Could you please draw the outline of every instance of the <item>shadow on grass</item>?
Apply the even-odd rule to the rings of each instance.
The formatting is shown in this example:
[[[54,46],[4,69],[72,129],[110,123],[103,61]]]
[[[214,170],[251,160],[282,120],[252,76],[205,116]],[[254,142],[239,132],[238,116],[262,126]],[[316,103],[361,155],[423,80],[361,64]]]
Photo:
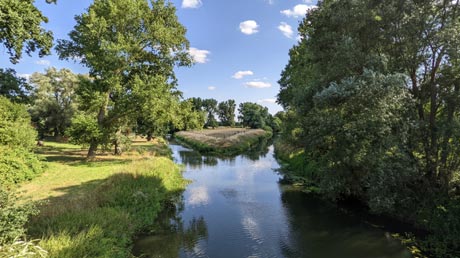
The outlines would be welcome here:
[[[150,231],[155,228],[156,220],[160,213],[167,208],[174,211],[174,217],[178,206],[173,200],[177,200],[183,190],[183,186],[164,186],[164,179],[152,173],[147,172],[144,176],[136,173],[124,173],[116,174],[102,180],[95,180],[75,186],[56,189],[65,193],[61,196],[48,198],[40,207],[41,213],[32,219],[29,228],[29,234],[34,238],[42,238],[40,245],[49,251],[51,257],[127,257],[130,252],[132,240],[136,235],[142,232]]]

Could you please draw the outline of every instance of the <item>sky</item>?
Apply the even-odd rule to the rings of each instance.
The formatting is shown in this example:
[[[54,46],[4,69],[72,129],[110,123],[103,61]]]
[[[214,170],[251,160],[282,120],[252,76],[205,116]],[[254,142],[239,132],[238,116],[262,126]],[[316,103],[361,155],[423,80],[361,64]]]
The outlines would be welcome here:
[[[278,81],[282,71],[289,59],[289,50],[298,40],[297,28],[307,9],[314,8],[317,0],[170,0],[176,6],[178,19],[187,29],[186,36],[190,43],[190,53],[194,58],[196,63],[191,67],[181,67],[175,69],[179,84],[178,89],[182,91],[185,98],[195,97],[208,98],[214,98],[220,102],[233,98],[237,104],[244,102],[255,102],[269,108],[270,113],[274,114],[283,109],[275,102],[279,89]],[[44,0],[36,0],[36,5],[50,21],[42,26],[53,31],[55,40],[60,39],[68,39],[68,34],[73,28],[75,24],[74,16],[85,12],[93,0],[58,0],[58,4],[46,4]],[[0,55],[4,56],[0,61],[0,68],[14,68],[19,75],[26,77],[35,72],[43,72],[47,67],[66,68],[70,69],[75,73],[87,73],[88,69],[76,62],[59,60],[54,50],[52,55],[41,58],[35,52],[30,57],[25,54],[18,64],[14,65],[10,63],[5,48],[0,45]]]

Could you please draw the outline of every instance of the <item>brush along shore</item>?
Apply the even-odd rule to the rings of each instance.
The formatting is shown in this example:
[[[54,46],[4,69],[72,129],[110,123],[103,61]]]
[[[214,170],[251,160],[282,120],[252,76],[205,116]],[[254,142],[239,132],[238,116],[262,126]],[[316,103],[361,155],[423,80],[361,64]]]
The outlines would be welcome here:
[[[233,128],[219,128],[215,129],[211,129],[192,131],[183,131],[175,133],[175,138],[180,142],[185,144],[201,152],[224,154],[232,154],[245,151],[258,144],[261,140],[272,137],[272,132],[261,129]]]

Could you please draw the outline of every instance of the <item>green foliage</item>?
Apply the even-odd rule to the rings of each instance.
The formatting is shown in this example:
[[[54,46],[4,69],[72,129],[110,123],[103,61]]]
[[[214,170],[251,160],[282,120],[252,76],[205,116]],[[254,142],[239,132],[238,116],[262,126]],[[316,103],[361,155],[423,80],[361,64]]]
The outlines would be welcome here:
[[[224,101],[219,103],[217,109],[218,116],[223,126],[235,126],[235,111],[236,105],[234,100],[232,99],[228,99],[230,100]]]
[[[281,88],[277,101],[287,110],[283,120],[282,130],[285,141],[303,149],[305,158],[299,160],[306,163],[313,163],[317,170],[316,175],[305,175],[322,193],[335,199],[351,197],[362,201],[374,212],[387,214],[418,224],[433,232],[434,245],[427,247],[439,257],[456,257],[458,246],[457,222],[451,216],[435,216],[438,205],[453,207],[451,211],[458,212],[449,200],[458,200],[454,179],[460,174],[460,125],[459,120],[460,100],[460,57],[458,49],[460,42],[460,7],[458,1],[351,1],[340,0],[336,1],[320,1],[318,8],[310,10],[298,28],[302,39],[289,52],[290,58],[279,81]],[[446,227],[453,227],[452,233],[427,224],[444,221]]]
[[[32,88],[27,82],[25,78],[20,77],[17,75],[15,70],[11,69],[0,69],[0,95],[4,96],[13,102],[18,103],[29,103],[29,94]]]
[[[14,242],[20,238],[24,237],[26,231],[24,226],[28,222],[29,216],[35,215],[39,212],[31,203],[20,205],[19,206],[17,197],[12,194],[8,192],[2,187],[0,187],[0,246],[6,245]]]
[[[57,48],[60,58],[67,59],[81,58],[81,63],[88,67],[93,80],[79,86],[84,97],[90,99],[87,104],[95,104],[90,108],[95,115],[99,131],[106,135],[101,138],[85,138],[90,145],[88,157],[94,156],[98,145],[107,143],[113,133],[119,131],[120,127],[131,125],[138,122],[138,117],[141,122],[140,130],[151,133],[144,129],[153,125],[159,128],[164,128],[169,116],[161,114],[169,112],[165,108],[171,100],[175,100],[179,94],[175,89],[174,66],[191,65],[191,58],[187,52],[189,44],[185,36],[185,28],[179,23],[173,5],[164,1],[130,0],[96,0],[84,13],[76,17],[76,25],[69,35],[71,40],[59,40]]]
[[[70,70],[66,69],[57,70],[55,67],[47,68],[44,74],[38,73],[32,74],[30,81],[35,87],[33,95],[33,104],[29,111],[32,117],[32,121],[36,124],[41,136],[48,135],[53,132],[55,136],[62,136],[67,128],[70,126],[71,120],[76,110],[76,103],[75,94],[79,81],[77,75],[73,74]]]
[[[19,148],[13,148],[5,146],[0,146],[0,153],[2,154],[0,157],[0,185],[6,187],[11,188],[21,182],[28,181],[32,179],[43,172],[43,165],[40,159],[33,153],[26,149],[18,147]]]
[[[30,117],[23,105],[13,103],[4,97],[0,95],[0,181],[0,185],[10,188],[19,183],[31,179],[43,171],[43,166],[37,156],[32,153],[37,135],[36,131],[30,126]]]
[[[21,59],[23,50],[29,55],[39,49],[39,56],[41,57],[50,53],[50,49],[52,45],[53,37],[52,32],[46,30],[41,27],[42,22],[47,24],[48,20],[34,5],[34,0],[0,0],[0,42],[6,49],[12,63],[16,63]]]
[[[98,139],[102,141],[103,134],[100,129],[96,121],[93,116],[88,115],[84,113],[81,113],[74,116],[71,121],[71,126],[66,130],[66,135],[69,136],[72,143],[84,145],[90,143],[94,139]]]
[[[258,104],[249,102],[240,103],[238,110],[240,114],[238,118],[242,123],[243,126],[248,127],[255,129],[259,128],[263,128],[270,125],[270,115],[268,112],[268,108],[262,106]]]
[[[27,150],[31,150],[34,146],[37,135],[36,131],[31,127],[31,123],[30,116],[26,109],[23,105],[10,102],[9,100],[2,96],[0,96],[0,145],[12,147],[21,147]]]

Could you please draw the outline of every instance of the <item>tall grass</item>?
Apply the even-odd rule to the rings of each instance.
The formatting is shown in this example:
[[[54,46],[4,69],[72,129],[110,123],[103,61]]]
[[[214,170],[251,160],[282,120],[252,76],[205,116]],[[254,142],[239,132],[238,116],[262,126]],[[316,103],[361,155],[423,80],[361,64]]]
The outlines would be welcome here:
[[[224,129],[219,129],[196,131],[184,131],[176,133],[175,137],[178,141],[199,151],[205,153],[228,154],[230,155],[242,152],[250,149],[260,143],[261,140],[273,137],[272,133],[261,129],[248,129],[234,128],[232,129],[226,128]]]
[[[121,156],[114,156],[107,153],[100,154],[93,163],[84,160],[85,150],[76,145],[52,142],[45,142],[45,147],[40,148],[39,155],[46,160],[47,167],[45,173],[20,187],[24,203],[28,200],[39,201],[40,214],[31,218],[28,224],[27,239],[38,239],[33,242],[19,241],[13,245],[0,248],[0,257],[8,252],[17,255],[22,247],[31,254],[22,257],[34,257],[38,255],[45,255],[52,257],[131,257],[131,244],[134,237],[141,232],[153,230],[160,211],[166,207],[173,205],[173,201],[184,189],[188,182],[182,176],[181,170],[170,158],[170,151],[165,141],[148,142],[137,139],[133,144],[134,150]]]
[[[125,167],[122,173],[115,174],[106,179],[100,180],[95,188],[87,188],[84,184],[75,188],[83,187],[91,190],[81,196],[75,197],[63,196],[52,199],[41,207],[41,213],[31,221],[29,229],[30,236],[41,238],[39,245],[49,252],[49,257],[129,257],[131,241],[135,235],[152,227],[159,212],[168,205],[168,201],[183,190],[187,182],[183,179],[179,167],[166,157],[155,157],[147,160],[138,161]]]

